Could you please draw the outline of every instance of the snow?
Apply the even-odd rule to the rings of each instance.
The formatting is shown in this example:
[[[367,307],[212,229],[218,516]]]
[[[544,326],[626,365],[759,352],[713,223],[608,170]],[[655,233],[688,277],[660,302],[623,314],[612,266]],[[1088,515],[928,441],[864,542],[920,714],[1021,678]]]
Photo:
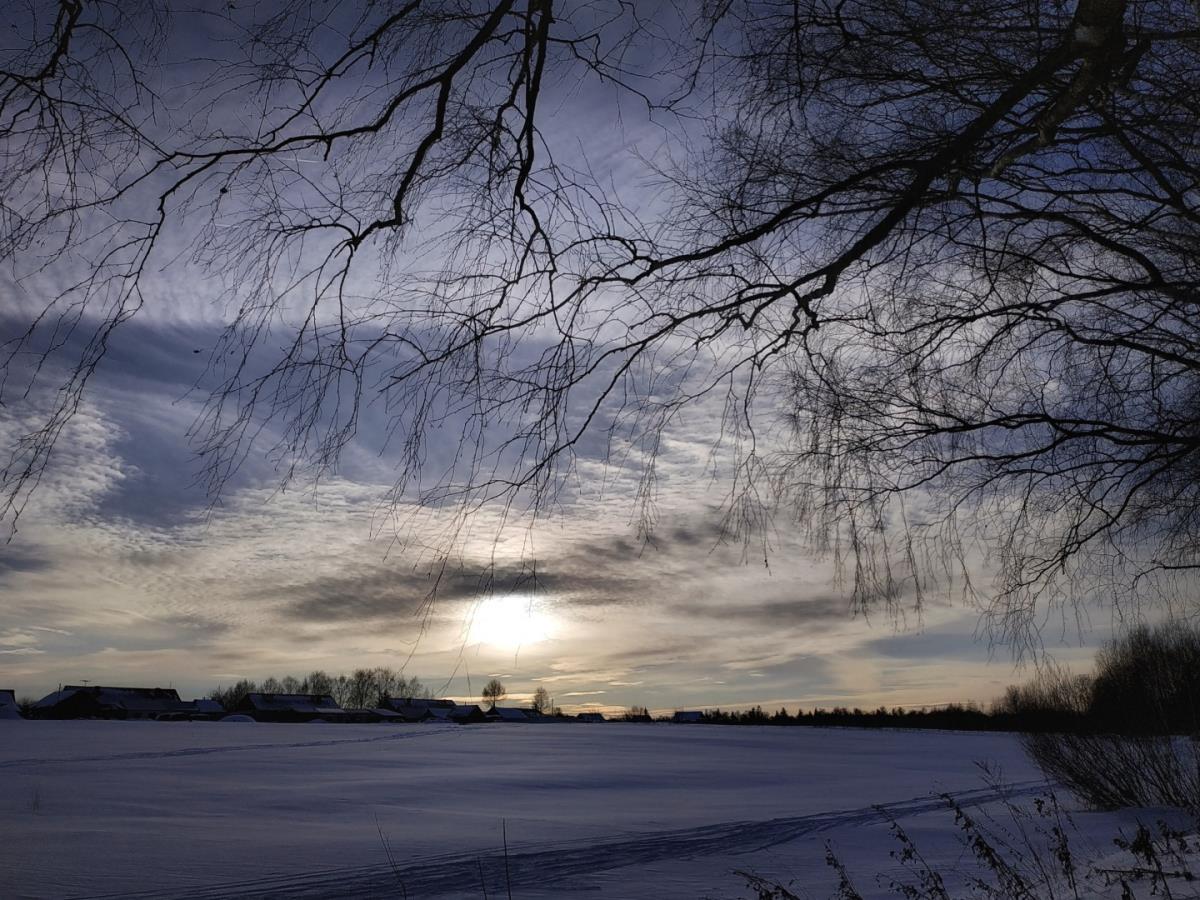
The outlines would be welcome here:
[[[508,844],[507,878],[515,900],[752,897],[734,870],[753,871],[801,884],[811,897],[831,896],[834,879],[824,862],[826,840],[846,857],[865,896],[883,896],[873,874],[894,866],[888,817],[899,819],[932,859],[958,865],[962,855],[941,791],[969,806],[996,800],[977,764],[1000,770],[1020,801],[1043,784],[1012,736],[972,733],[614,723],[587,728],[568,724],[533,729],[497,724],[328,725],[260,724],[249,730],[199,722],[35,721],[0,733],[0,895],[6,898],[159,897],[341,897],[402,896],[432,898],[506,897],[504,839]],[[1130,817],[1076,814],[1083,830],[1111,848],[1111,837]]]

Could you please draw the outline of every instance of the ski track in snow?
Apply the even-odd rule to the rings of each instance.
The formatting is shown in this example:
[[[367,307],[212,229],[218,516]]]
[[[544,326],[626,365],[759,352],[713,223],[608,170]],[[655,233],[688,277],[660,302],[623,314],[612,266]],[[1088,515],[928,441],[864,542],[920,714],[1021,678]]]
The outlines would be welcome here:
[[[1050,786],[1041,780],[1013,785],[928,796],[862,808],[759,821],[739,821],[611,838],[578,839],[542,843],[537,850],[508,851],[507,859],[497,851],[425,855],[419,865],[379,865],[304,873],[295,873],[171,892],[162,889],[141,893],[75,895],[74,900],[114,900],[120,898],[175,898],[179,900],[218,900],[222,898],[245,898],[303,900],[389,896],[427,897],[456,892],[476,892],[485,881],[488,896],[505,897],[507,887],[545,887],[604,871],[668,860],[687,859],[717,854],[727,856],[763,850],[807,835],[839,827],[866,825],[947,809],[946,795],[965,808],[1012,797],[1026,796]]]
[[[353,744],[363,744],[394,741],[429,736],[456,730],[462,726],[455,725],[438,729],[420,725],[421,731],[398,731],[391,733],[366,737],[332,739],[282,743],[266,743],[205,747],[190,747],[171,750],[137,751],[103,755],[94,755],[48,758],[32,757],[0,761],[0,770],[31,767],[50,767],[83,763],[131,761],[175,758],[237,752],[274,751],[285,749],[317,748]],[[392,726],[398,729],[405,726]]]

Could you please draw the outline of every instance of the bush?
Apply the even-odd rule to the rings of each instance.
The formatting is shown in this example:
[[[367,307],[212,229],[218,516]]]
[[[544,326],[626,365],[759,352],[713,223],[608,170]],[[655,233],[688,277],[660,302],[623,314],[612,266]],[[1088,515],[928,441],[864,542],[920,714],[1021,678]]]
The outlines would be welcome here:
[[[1082,855],[1076,826],[1051,791],[1020,806],[1010,798],[1001,799],[1000,810],[967,810],[949,796],[943,796],[954,822],[961,851],[950,869],[927,856],[896,819],[889,821],[896,846],[889,854],[894,865],[886,875],[879,873],[873,882],[887,894],[907,900],[958,900],[967,896],[981,900],[1074,900],[1102,896],[1135,900],[1195,896],[1189,888],[1198,879],[1192,868],[1200,851],[1198,839],[1160,820],[1153,828],[1139,822],[1131,837],[1121,833],[1112,840],[1119,853],[1091,859],[1094,849]],[[828,842],[825,860],[836,876],[836,886],[829,900],[864,900],[854,877]],[[736,871],[757,900],[802,900],[792,887],[745,871]]]
[[[1173,806],[1200,812],[1200,747],[1196,739],[1161,735],[1137,735],[1070,733],[1033,733],[1023,737],[1026,751],[1043,772],[1068,788],[1089,806],[1099,809],[1114,809],[1126,807]]]
[[[1109,643],[1099,652],[1089,713],[1098,730],[1127,734],[1196,734],[1200,729],[1200,633],[1193,626],[1161,625],[1155,628],[1140,627]]]
[[[1093,696],[1094,677],[1086,675],[1073,675],[1063,669],[1048,667],[1040,672],[1030,684],[1010,686],[1002,697],[993,706],[992,715],[1012,719],[1022,731],[1031,732],[1056,731],[1076,731],[1086,728]]]
[[[1013,715],[1021,721],[1026,750],[1043,772],[1073,790],[1086,803],[1101,810],[1132,806],[1175,806],[1200,811],[1200,713],[1200,632],[1185,625],[1161,625],[1155,628],[1139,627],[1105,645],[1097,656],[1095,676],[1074,676],[1058,668],[1045,670],[1029,685],[1010,688],[996,706],[996,712]]]

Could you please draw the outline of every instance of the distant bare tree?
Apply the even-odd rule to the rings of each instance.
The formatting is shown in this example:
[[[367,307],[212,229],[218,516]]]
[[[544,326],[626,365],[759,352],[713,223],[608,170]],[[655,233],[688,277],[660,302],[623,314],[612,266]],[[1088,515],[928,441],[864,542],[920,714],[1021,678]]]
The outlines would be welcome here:
[[[317,695],[328,695],[332,694],[333,690],[334,679],[325,672],[321,670],[315,670],[308,675],[302,682],[302,692]]]
[[[370,705],[375,705],[377,697],[375,673],[372,669],[356,669],[350,677],[350,681],[346,703],[351,708],[364,708]]]
[[[260,690],[254,681],[246,679],[240,679],[231,686],[227,688],[220,686],[209,692],[208,697],[219,702],[226,711],[233,711],[247,694]]]
[[[660,436],[688,407],[718,399],[732,455],[728,529],[764,540],[771,517],[785,508],[846,568],[856,604],[918,602],[933,579],[991,557],[1000,575],[992,621],[1001,633],[1031,642],[1048,602],[1073,601],[1077,576],[1104,583],[1118,602],[1196,569],[1200,545],[1199,160],[1200,21],[1189,0],[920,0],[905,4],[837,0],[553,4],[550,0],[402,0],[364,5],[231,4],[180,22],[153,5],[29,2],[17,8],[0,62],[0,255],[27,292],[47,298],[2,345],[0,404],[35,403],[41,416],[20,429],[3,472],[5,517],[14,525],[116,330],[147,303],[147,272],[208,276],[234,318],[212,357],[210,402],[192,430],[209,488],[217,492],[263,434],[284,478],[329,471],[357,430],[364,391],[382,394],[401,453],[393,498],[459,510],[458,524],[492,502],[548,511],[588,434],[608,441],[641,469],[649,526]],[[594,140],[599,124],[562,116],[570,92],[637,104],[675,138],[676,163],[647,165],[658,194],[632,198],[568,148]],[[461,452],[433,478],[423,462],[441,427],[460,430]],[[782,414],[793,426],[787,446],[764,435]],[[246,39],[204,42],[206,27]]]
[[[505,687],[498,679],[492,678],[484,687],[482,693],[482,700],[493,709],[507,694]]]
[[[547,690],[540,685],[536,690],[531,700],[531,709],[540,714],[551,714],[554,708],[554,703],[553,699]]]
[[[353,679],[345,674],[340,674],[331,680],[329,694],[340,707],[347,708],[353,708],[352,698],[353,696]]]

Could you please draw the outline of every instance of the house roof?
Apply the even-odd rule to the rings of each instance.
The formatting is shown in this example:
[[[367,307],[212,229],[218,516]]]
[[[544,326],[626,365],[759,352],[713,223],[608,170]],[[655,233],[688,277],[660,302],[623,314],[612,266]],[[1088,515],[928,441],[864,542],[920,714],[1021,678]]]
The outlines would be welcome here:
[[[458,706],[454,700],[448,699],[415,698],[409,697],[388,697],[383,698],[382,704],[389,708],[397,709],[401,707],[440,709],[450,709]]]
[[[53,692],[42,698],[33,704],[34,708],[41,709],[51,708],[76,693],[78,689],[73,688],[69,688]]]
[[[410,721],[419,721],[424,719],[439,718],[436,711],[427,707],[407,706],[394,706],[392,708],[396,714]]]
[[[22,718],[16,700],[14,691],[10,690],[0,690],[0,719],[17,719]]]
[[[52,708],[78,694],[86,695],[100,707],[111,709],[121,709],[131,712],[150,712],[171,711],[189,709],[190,705],[181,701],[176,690],[168,688],[142,688],[93,685],[84,686],[69,685],[43,698],[35,704],[35,708],[43,709]]]
[[[323,715],[342,713],[342,709],[330,695],[288,694],[275,693],[251,692],[246,695],[243,702],[260,711],[315,713]]]
[[[381,707],[377,707],[370,711],[384,719],[392,720],[403,719],[404,716],[393,710]]]
[[[527,714],[527,710],[516,708],[507,707],[507,708],[495,707],[486,714],[490,717],[495,718],[505,721],[522,722],[527,722],[531,719]]]

